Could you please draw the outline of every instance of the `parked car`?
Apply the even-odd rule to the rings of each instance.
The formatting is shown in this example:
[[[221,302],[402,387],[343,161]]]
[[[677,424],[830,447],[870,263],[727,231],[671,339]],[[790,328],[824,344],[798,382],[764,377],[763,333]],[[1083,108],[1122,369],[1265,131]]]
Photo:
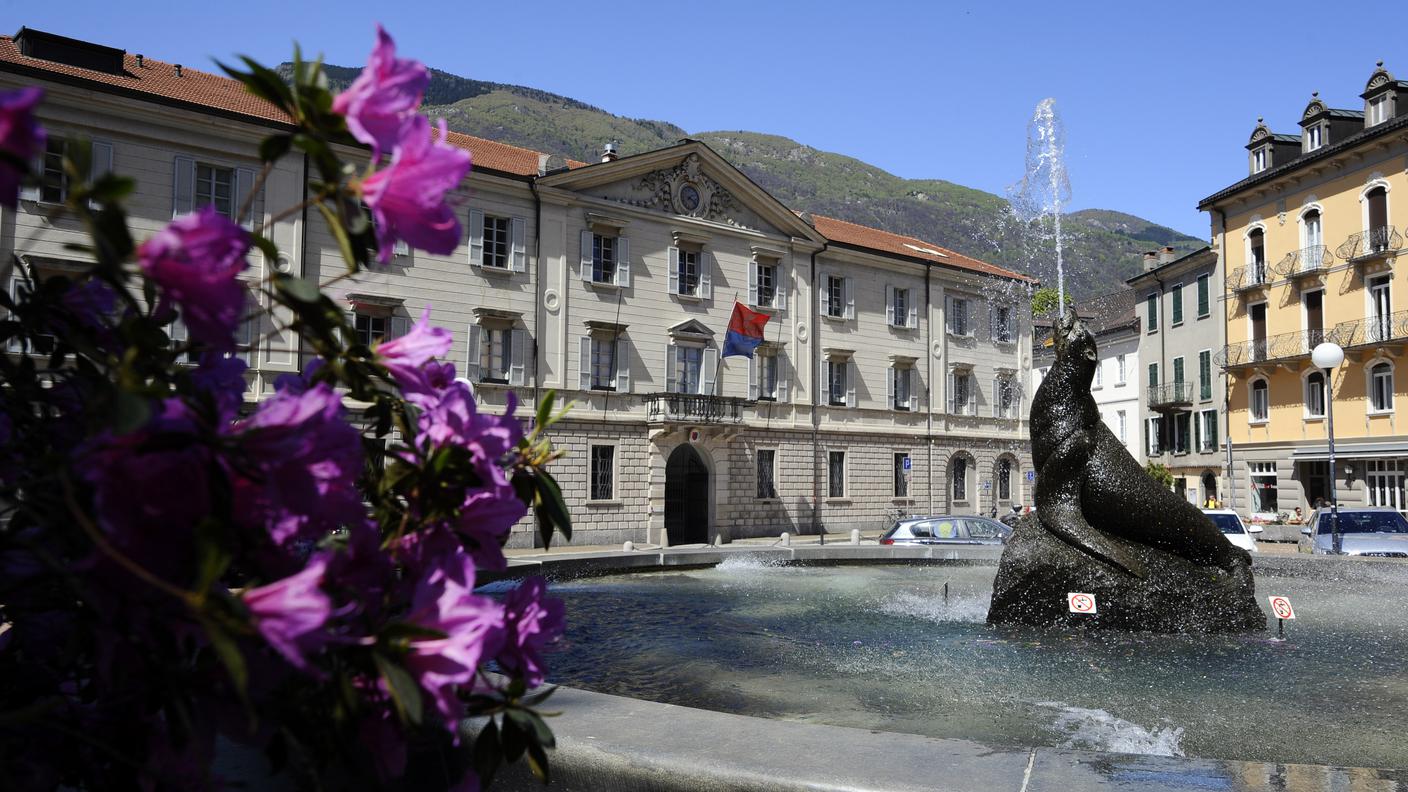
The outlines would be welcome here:
[[[910,517],[897,520],[879,539],[881,545],[936,545],[947,544],[1002,545],[1011,532],[1010,528],[995,520],[984,517],[972,516],[938,515],[940,516]]]
[[[1264,529],[1257,525],[1248,526],[1244,524],[1236,511],[1228,509],[1202,509],[1203,513],[1220,529],[1229,542],[1250,552],[1259,552],[1255,539],[1252,535],[1262,533]]]
[[[1362,556],[1408,558],[1408,520],[1396,510],[1386,507],[1339,507],[1338,520],[1342,549],[1345,554]],[[1322,508],[1314,512],[1310,523],[1301,529],[1302,537],[1298,545],[1299,551],[1317,554],[1333,554],[1333,535],[1332,513],[1329,508]]]

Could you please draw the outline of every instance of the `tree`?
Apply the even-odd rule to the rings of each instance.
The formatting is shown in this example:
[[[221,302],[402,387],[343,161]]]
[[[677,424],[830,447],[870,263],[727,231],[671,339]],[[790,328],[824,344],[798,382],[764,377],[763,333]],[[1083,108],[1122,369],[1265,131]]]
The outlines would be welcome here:
[[[1145,471],[1165,488],[1171,489],[1174,484],[1174,477],[1169,468],[1165,465],[1160,463],[1151,462],[1146,464]]]
[[[1058,291],[1051,287],[1040,287],[1033,292],[1031,304],[1033,317],[1041,317],[1049,315],[1055,311],[1058,303]],[[1073,306],[1074,302],[1068,292],[1065,296],[1065,305]]]

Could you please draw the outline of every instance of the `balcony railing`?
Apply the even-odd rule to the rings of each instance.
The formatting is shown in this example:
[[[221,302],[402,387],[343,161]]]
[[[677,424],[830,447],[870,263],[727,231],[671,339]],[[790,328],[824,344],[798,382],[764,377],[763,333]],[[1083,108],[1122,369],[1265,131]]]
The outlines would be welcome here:
[[[1308,247],[1289,253],[1274,267],[1274,272],[1283,277],[1294,278],[1321,274],[1334,261],[1334,257],[1325,245],[1317,245]]]
[[[1227,345],[1214,356],[1214,362],[1221,367],[1230,368],[1291,359],[1309,355],[1316,345],[1328,340],[1337,341],[1338,327],[1333,330],[1304,330],[1281,334],[1264,339],[1255,339]]]
[[[1171,407],[1191,404],[1193,400],[1194,385],[1190,382],[1175,381],[1160,384],[1151,388],[1148,393],[1148,406],[1152,408]]]
[[[743,398],[693,394],[667,393],[646,394],[644,398],[647,408],[647,418],[649,422],[709,423],[736,423],[742,420],[743,406],[746,402]]]
[[[1355,233],[1348,237],[1346,241],[1337,248],[1335,252],[1341,259],[1352,262],[1369,260],[1397,252],[1402,246],[1403,238],[1394,226],[1381,226],[1368,231]]]
[[[1253,289],[1259,288],[1269,282],[1269,269],[1265,262],[1254,262],[1253,264],[1233,270],[1227,279],[1227,288],[1234,292],[1241,292]]]
[[[1333,332],[1334,340],[1342,346],[1347,348],[1388,342],[1408,340],[1408,310],[1337,324]]]

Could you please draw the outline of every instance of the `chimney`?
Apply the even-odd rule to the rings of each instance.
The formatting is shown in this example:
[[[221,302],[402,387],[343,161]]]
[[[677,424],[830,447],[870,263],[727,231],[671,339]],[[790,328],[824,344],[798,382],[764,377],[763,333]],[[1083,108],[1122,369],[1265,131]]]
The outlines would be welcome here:
[[[1174,247],[1166,246],[1161,249],[1158,257],[1159,263],[1162,264],[1174,261],[1177,255]]]
[[[1146,251],[1143,255],[1143,267],[1146,272],[1155,269],[1159,264],[1159,254],[1155,251]]]
[[[136,63],[138,68],[144,68],[144,56],[141,54],[136,54]]]
[[[602,156],[600,162],[610,162],[615,161],[618,157],[618,141],[608,141],[604,146]]]
[[[182,76],[182,64],[175,64],[174,66],[175,76],[179,78]]]

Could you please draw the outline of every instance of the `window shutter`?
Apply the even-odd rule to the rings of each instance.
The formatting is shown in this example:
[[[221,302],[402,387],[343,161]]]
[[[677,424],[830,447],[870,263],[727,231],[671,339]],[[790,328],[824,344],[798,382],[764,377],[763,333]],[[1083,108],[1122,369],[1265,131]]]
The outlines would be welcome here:
[[[787,295],[790,288],[790,274],[784,264],[780,260],[776,267],[776,280],[775,287],[774,308],[779,311],[785,311],[787,306]]]
[[[817,284],[820,310],[820,315],[825,316],[829,315],[829,276],[823,275]]]
[[[629,393],[631,389],[630,368],[630,352],[625,340],[618,335],[614,341],[613,351],[616,370],[616,390],[620,393]]]
[[[113,146],[110,142],[92,141],[91,146],[91,160],[89,178],[90,184],[96,182],[97,179],[106,174],[112,172],[113,166]],[[94,208],[98,206],[97,201],[90,201],[90,206]]]
[[[194,211],[194,201],[195,162],[192,158],[184,156],[175,156],[174,161],[173,192],[173,202],[172,217],[178,216]]]
[[[675,352],[676,348],[673,343],[667,343],[665,359],[666,377],[666,391],[670,393],[676,392],[678,386],[676,374],[676,367]]]
[[[885,288],[886,314],[886,320],[887,324],[892,326],[896,324],[894,299],[895,301],[895,288],[891,285],[887,284]]]
[[[758,368],[758,356],[755,354],[748,359],[747,370],[748,399],[756,401],[759,397]]]
[[[1207,414],[1210,416],[1209,425],[1209,429],[1211,433],[1211,442],[1212,450],[1217,451],[1219,443],[1218,416],[1217,411],[1211,411]],[[1328,403],[1325,409],[1329,409]]]
[[[947,376],[947,401],[949,414],[954,414],[956,406],[956,398],[955,383],[956,375],[954,370],[950,369]]]
[[[909,397],[909,409],[913,412],[917,412],[919,404],[919,398],[917,390],[916,376],[916,372],[913,368],[905,370],[905,375],[907,382]]]
[[[789,359],[779,351],[776,358],[777,364],[777,402],[789,402],[791,374],[791,369]]]
[[[913,300],[908,300],[908,314],[906,320],[906,326],[910,328],[918,328],[917,307],[917,303]]]
[[[716,389],[717,366],[719,358],[717,349],[710,348],[703,351],[702,364],[702,371],[700,381],[700,394],[705,395],[715,395]]]
[[[854,408],[857,406],[856,393],[857,368],[854,360],[847,360],[844,365],[846,366],[846,383],[847,387],[846,400],[846,404],[848,408]]]
[[[393,256],[398,257],[405,257],[410,255],[410,246],[405,240],[396,240],[393,245]]]
[[[27,201],[39,201],[41,197],[40,181],[42,177],[44,166],[45,155],[42,151],[29,162],[29,179],[21,187],[19,191],[19,199]],[[14,343],[15,339],[10,342]]]
[[[468,248],[469,264],[473,267],[482,267],[484,250],[484,214],[482,210],[470,209],[468,215]]]
[[[847,277],[843,279],[843,297],[845,306],[844,311],[844,319],[851,320],[855,318],[855,306],[852,285],[853,278]]]
[[[897,406],[895,403],[896,390],[895,385],[895,379],[898,374],[898,369],[893,366],[887,371],[886,382],[887,389],[886,394],[886,409],[893,409]]]
[[[592,383],[592,336],[585,335],[580,338],[579,349],[579,388],[583,391],[591,391]]]
[[[482,328],[477,324],[470,324],[468,328],[465,375],[471,382],[480,382],[480,359],[482,348]]]
[[[946,329],[949,333],[953,333],[955,328],[954,319],[954,301],[952,297],[945,296],[945,325]]]
[[[411,321],[409,317],[392,316],[390,320],[389,335],[391,339],[402,337],[408,333],[411,325]]]
[[[667,250],[668,289],[670,294],[674,295],[679,293],[679,249],[676,247],[668,247]]]
[[[585,282],[594,282],[594,236],[592,231],[588,229],[580,232],[579,236],[580,244],[580,255],[579,259],[581,279]]]
[[[703,299],[712,300],[712,274],[715,264],[714,257],[711,251],[701,251],[699,255],[699,279],[698,296]]]
[[[1202,445],[1203,421],[1200,419],[1193,422],[1193,441],[1194,445],[1192,450],[1196,452],[1201,451]]]
[[[631,284],[630,259],[629,252],[629,240],[624,237],[616,237],[616,285],[622,288],[629,288]]]
[[[509,376],[509,385],[522,386],[526,385],[526,362],[528,358],[528,351],[529,341],[527,331],[522,328],[514,328],[511,333],[511,360]]]
[[[510,266],[512,271],[516,273],[526,273],[526,254],[525,231],[526,222],[523,218],[513,217],[510,221],[511,243],[511,253]]]
[[[246,168],[238,168],[235,172],[235,211],[237,212],[249,202],[249,210],[245,215],[235,218],[239,225],[251,231],[254,227],[254,207],[249,198],[255,177],[254,171]]]
[[[753,259],[748,262],[747,269],[747,280],[748,294],[747,301],[748,305],[753,306],[758,305],[758,265],[756,259]]]

